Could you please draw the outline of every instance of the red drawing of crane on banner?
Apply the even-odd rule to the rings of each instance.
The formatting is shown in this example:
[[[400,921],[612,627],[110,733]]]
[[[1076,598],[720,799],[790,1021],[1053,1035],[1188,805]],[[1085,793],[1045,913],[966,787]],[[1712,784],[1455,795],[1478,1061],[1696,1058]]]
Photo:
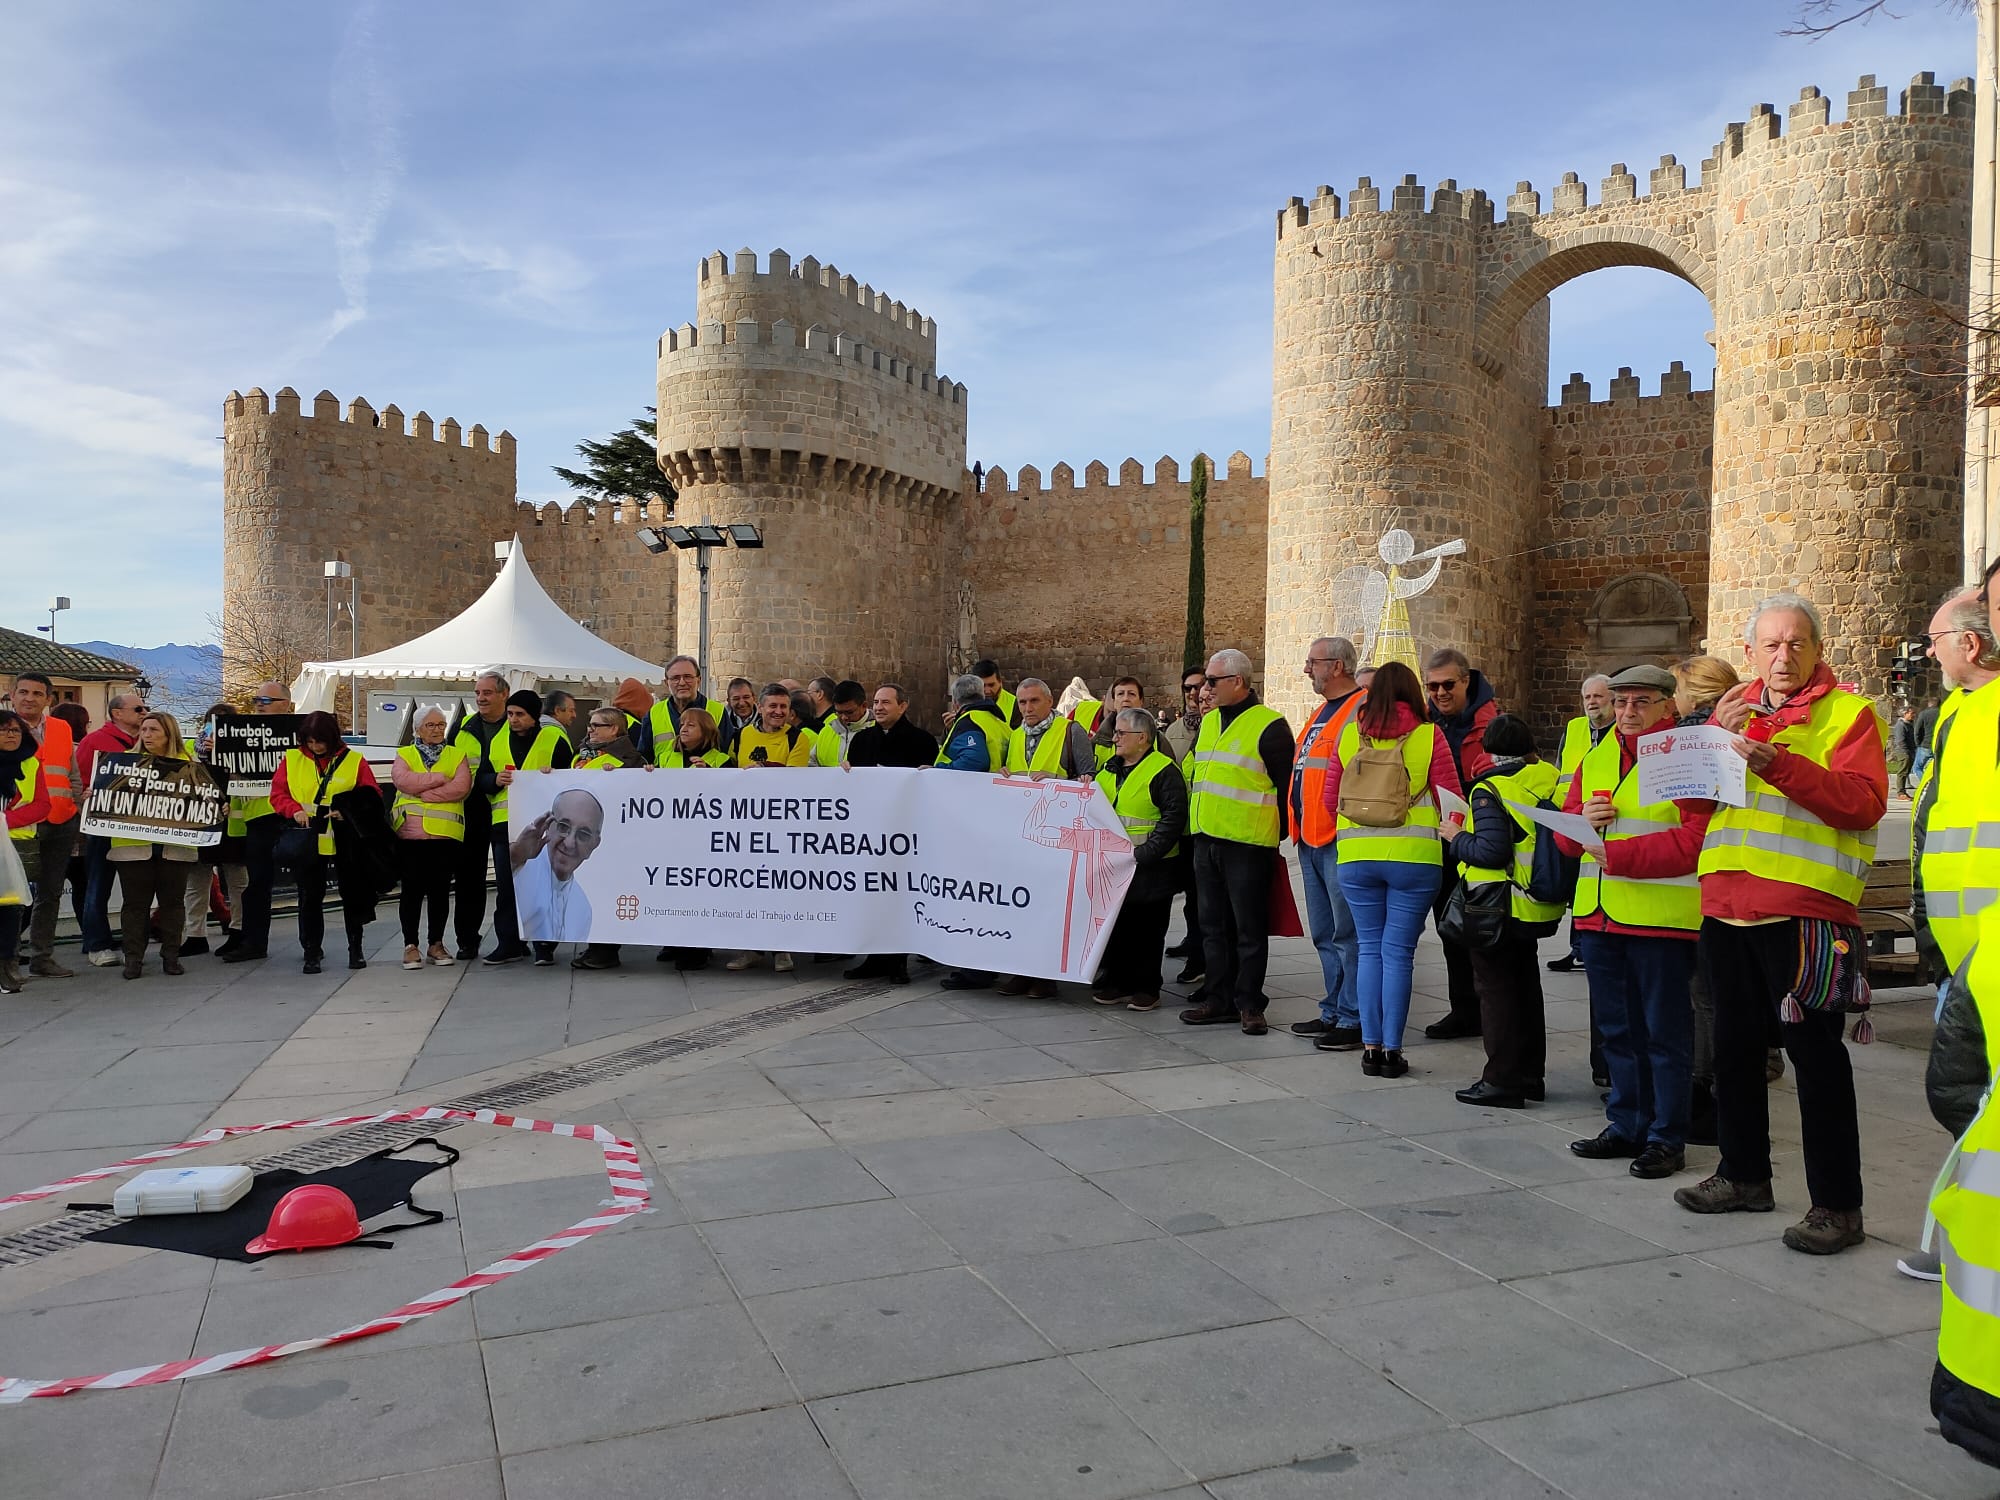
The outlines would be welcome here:
[[[1095,951],[1102,928],[1114,919],[1133,871],[1132,846],[1122,829],[1105,828],[1091,821],[1087,809],[1095,791],[1088,783],[1048,781],[1034,784],[1035,796],[1023,825],[1022,838],[1030,842],[1070,853],[1060,966],[1065,974],[1070,973],[1077,886],[1081,877],[1088,909],[1088,933],[1081,958]]]

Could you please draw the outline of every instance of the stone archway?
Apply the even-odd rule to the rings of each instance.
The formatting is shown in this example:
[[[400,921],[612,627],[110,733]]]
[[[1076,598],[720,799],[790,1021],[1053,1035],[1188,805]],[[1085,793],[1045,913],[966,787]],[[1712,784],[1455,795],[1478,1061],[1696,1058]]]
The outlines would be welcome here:
[[[1714,306],[1714,275],[1712,261],[1697,250],[1698,234],[1673,235],[1648,226],[1602,223],[1539,235],[1482,288],[1474,334],[1475,362],[1490,375],[1502,370],[1513,330],[1530,308],[1567,282],[1593,271],[1613,267],[1641,267],[1662,271],[1690,283]]]

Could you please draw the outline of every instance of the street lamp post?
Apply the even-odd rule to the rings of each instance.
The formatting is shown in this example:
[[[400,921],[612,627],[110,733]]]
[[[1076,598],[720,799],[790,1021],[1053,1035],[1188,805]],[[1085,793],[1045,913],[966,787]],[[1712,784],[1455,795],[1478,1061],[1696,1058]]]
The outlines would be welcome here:
[[[54,596],[48,607],[50,622],[46,629],[52,643],[56,643],[56,615],[71,608],[71,599],[67,596]]]
[[[333,652],[333,631],[336,608],[334,601],[334,580],[347,579],[349,596],[347,607],[350,620],[350,656],[358,656],[358,585],[351,563],[331,560],[324,563],[326,599],[326,638],[329,657]]]
[[[760,549],[765,544],[759,527],[745,522],[719,526],[705,522],[694,526],[639,527],[635,534],[650,553],[664,554],[670,546],[683,550],[695,550],[699,582],[699,654],[701,673],[701,692],[705,698],[709,693],[710,617],[710,551],[733,544],[740,549]]]

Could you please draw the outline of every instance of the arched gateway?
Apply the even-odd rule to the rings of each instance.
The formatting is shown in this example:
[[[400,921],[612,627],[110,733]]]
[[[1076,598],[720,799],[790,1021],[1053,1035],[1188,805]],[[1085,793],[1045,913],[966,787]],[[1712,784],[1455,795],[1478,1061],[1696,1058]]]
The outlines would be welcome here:
[[[1392,515],[1424,545],[1463,536],[1469,551],[1411,611],[1419,646],[1462,645],[1514,703],[1546,723],[1562,713],[1576,676],[1591,663],[1599,593],[1622,576],[1649,572],[1686,597],[1699,638],[1733,661],[1744,612],[1764,592],[1800,587],[1825,606],[1834,669],[1880,693],[1894,647],[1958,576],[1963,405],[1953,394],[1969,255],[1972,86],[1918,75],[1891,115],[1887,90],[1864,77],[1837,124],[1818,89],[1804,90],[1785,124],[1767,104],[1727,131],[1692,187],[1676,159],[1664,157],[1641,194],[1634,175],[1615,165],[1595,204],[1573,172],[1555,188],[1550,208],[1523,182],[1498,221],[1488,196],[1445,182],[1429,193],[1411,176],[1383,196],[1365,177],[1344,205],[1328,187],[1278,213],[1266,625],[1268,661],[1285,662],[1328,621],[1331,583],[1368,551]],[[1678,365],[1649,399],[1625,371],[1599,404],[1577,378],[1548,411],[1548,292],[1590,270],[1631,264],[1666,271],[1701,289],[1715,314],[1716,391],[1695,393]],[[1302,708],[1306,684],[1273,671],[1269,697],[1289,713]]]

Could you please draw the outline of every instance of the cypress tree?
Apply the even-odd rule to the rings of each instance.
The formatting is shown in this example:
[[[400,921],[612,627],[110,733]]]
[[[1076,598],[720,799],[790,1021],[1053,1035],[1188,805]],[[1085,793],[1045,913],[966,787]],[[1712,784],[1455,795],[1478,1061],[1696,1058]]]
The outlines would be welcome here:
[[[1205,514],[1209,463],[1204,455],[1197,454],[1192,461],[1189,509],[1189,560],[1186,625],[1183,653],[1183,677],[1189,671],[1204,667],[1207,660],[1205,645]]]

